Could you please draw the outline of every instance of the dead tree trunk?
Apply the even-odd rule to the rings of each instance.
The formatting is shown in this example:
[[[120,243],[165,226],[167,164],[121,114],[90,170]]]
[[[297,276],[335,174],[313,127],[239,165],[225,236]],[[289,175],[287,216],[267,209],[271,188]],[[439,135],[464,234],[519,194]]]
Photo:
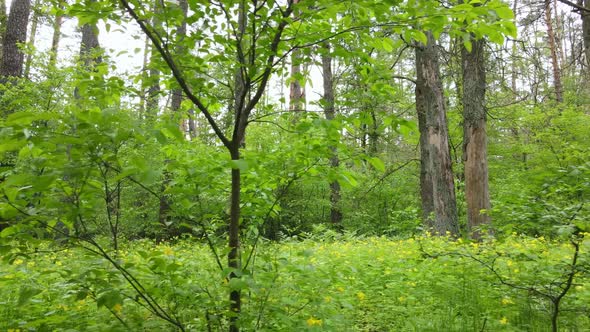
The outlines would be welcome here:
[[[440,79],[437,46],[434,38],[431,32],[427,32],[428,41],[426,45],[421,44],[416,47],[416,68],[417,72],[416,91],[416,106],[419,116],[419,126],[420,130],[421,156],[426,159],[421,160],[421,185],[424,186],[421,191],[423,199],[429,199],[429,193],[432,192],[432,202],[423,200],[423,209],[425,214],[432,207],[434,216],[425,220],[426,225],[436,233],[442,235],[448,234],[455,237],[459,234],[454,183],[449,146],[445,104],[442,83]]]
[[[490,223],[490,218],[486,210],[490,210],[490,203],[488,179],[487,148],[486,120],[485,99],[486,81],[484,55],[485,40],[481,39],[472,41],[472,50],[468,51],[464,46],[462,50],[463,96],[462,95],[464,136],[463,143],[463,154],[465,181],[465,192],[467,207],[467,223],[468,231],[474,239],[480,239],[483,233],[480,228]]]

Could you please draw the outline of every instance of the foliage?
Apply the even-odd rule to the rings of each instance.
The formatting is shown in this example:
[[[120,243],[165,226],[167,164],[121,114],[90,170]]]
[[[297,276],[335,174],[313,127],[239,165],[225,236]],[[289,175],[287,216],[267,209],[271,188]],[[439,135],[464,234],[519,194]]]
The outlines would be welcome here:
[[[328,235],[302,241],[288,241],[280,244],[264,243],[250,271],[234,282],[219,282],[219,271],[207,247],[193,239],[181,240],[175,244],[138,241],[124,245],[117,254],[117,260],[136,277],[161,306],[169,310],[184,324],[187,331],[220,330],[227,325],[226,291],[229,287],[243,289],[247,306],[240,318],[240,326],[247,330],[268,331],[286,330],[359,331],[391,330],[450,331],[478,331],[485,327],[492,330],[547,330],[550,325],[550,303],[530,289],[553,292],[562,287],[571,266],[574,249],[569,243],[514,235],[502,241],[490,241],[478,244],[425,236],[401,240],[382,237],[358,238],[340,236],[335,243]],[[2,304],[0,312],[1,329],[62,330],[78,331],[171,330],[170,326],[153,315],[110,263],[83,249],[57,247],[49,242],[23,250],[4,249],[0,279]],[[563,330],[584,330],[590,326],[586,304],[590,301],[587,272],[589,243],[587,239],[581,242],[580,255],[572,287],[563,300],[558,322]],[[521,288],[503,285],[499,276]],[[490,272],[490,265],[498,275]]]

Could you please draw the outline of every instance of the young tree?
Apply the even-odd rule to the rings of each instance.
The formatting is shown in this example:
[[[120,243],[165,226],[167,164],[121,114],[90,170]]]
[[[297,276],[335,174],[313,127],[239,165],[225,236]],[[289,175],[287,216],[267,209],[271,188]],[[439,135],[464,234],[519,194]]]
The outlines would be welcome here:
[[[432,33],[426,32],[427,43],[416,45],[415,51],[417,76],[415,93],[419,124],[421,157],[421,190],[423,213],[425,224],[435,232],[441,235],[449,234],[456,237],[459,233],[454,182],[448,138],[448,134],[444,93],[440,79],[438,59],[439,55],[436,42]]]
[[[31,5],[30,0],[14,0],[11,5],[9,16],[7,21],[6,30],[3,39],[3,46],[2,59],[0,65],[0,79],[2,83],[7,82],[10,77],[21,77],[23,71],[24,55],[19,48],[19,44],[25,43],[27,35],[27,27],[29,19],[30,9]]]

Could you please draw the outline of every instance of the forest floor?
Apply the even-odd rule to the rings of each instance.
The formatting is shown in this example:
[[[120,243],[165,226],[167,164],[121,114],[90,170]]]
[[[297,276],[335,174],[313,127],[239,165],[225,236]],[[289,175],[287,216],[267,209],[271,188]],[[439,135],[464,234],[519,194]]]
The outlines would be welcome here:
[[[579,240],[577,256],[574,243],[515,235],[503,240],[472,243],[427,236],[400,240],[381,237],[332,241],[317,239],[279,243],[262,243],[252,257],[247,249],[242,258],[244,262],[249,261],[246,274],[227,283],[228,271],[218,268],[225,265],[225,259],[216,260],[207,246],[192,240],[158,244],[146,240],[131,242],[112,256],[113,263],[81,247],[64,248],[49,244],[42,248],[31,248],[31,252],[5,253],[0,264],[0,331],[174,331],[175,327],[157,315],[166,316],[180,323],[186,331],[227,331],[228,291],[240,288],[243,300],[239,323],[245,331],[551,331],[551,318],[555,303],[559,302],[558,322],[560,331],[590,331],[589,239]],[[121,270],[126,271],[137,281],[142,294],[130,286]],[[115,269],[113,262],[120,265],[120,270]]]

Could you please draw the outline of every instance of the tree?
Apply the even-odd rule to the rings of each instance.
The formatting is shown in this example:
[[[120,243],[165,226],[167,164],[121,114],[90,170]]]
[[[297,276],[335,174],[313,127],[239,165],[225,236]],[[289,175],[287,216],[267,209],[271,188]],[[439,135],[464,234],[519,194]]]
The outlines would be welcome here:
[[[215,47],[222,48],[221,54],[209,55],[211,62],[232,67],[234,78],[232,86],[233,94],[233,127],[228,137],[222,130],[212,112],[216,104],[212,96],[206,96],[207,90],[201,90],[208,82],[203,81],[198,75],[189,75],[181,69],[184,63],[202,63],[199,58],[188,52],[183,56],[174,56],[167,47],[163,36],[143,18],[147,14],[146,9],[137,3],[126,0],[119,1],[148,37],[170,70],[173,76],[187,97],[206,118],[211,128],[227,151],[231,160],[230,214],[228,224],[228,267],[231,271],[227,277],[231,285],[242,273],[240,238],[242,171],[247,163],[242,158],[240,149],[244,141],[250,115],[262,97],[271,75],[277,65],[276,61],[289,53],[291,49],[283,49],[282,37],[288,25],[294,9],[294,3],[290,1],[285,4],[260,5],[242,0],[235,4],[219,2],[212,13],[207,18],[207,25],[212,20],[222,20],[227,23],[229,30],[227,35],[215,34],[215,38],[198,33],[191,37],[200,39],[209,46],[203,50],[211,50]],[[230,331],[239,331],[238,317],[241,310],[241,292],[239,288],[230,288]],[[196,4],[189,9],[205,17],[204,9]],[[255,20],[254,17],[267,17],[266,23]],[[196,69],[204,73],[209,69],[204,65]],[[187,38],[183,42],[188,44],[192,41]],[[194,91],[202,91],[202,96]]]
[[[449,234],[456,237],[459,233],[459,229],[457,216],[455,190],[450,155],[444,93],[440,79],[437,46],[432,32],[426,32],[427,43],[416,45],[415,49],[417,78],[415,91],[420,135],[421,163],[421,192],[424,223],[435,232],[441,235]]]
[[[65,0],[58,0],[56,6],[56,13],[54,18],[53,27],[53,33],[52,37],[51,50],[49,62],[50,66],[55,66],[57,62],[57,58],[59,46],[59,44],[61,37],[61,29],[63,22],[63,12],[65,5]]]
[[[559,66],[558,55],[558,47],[556,44],[556,39],[553,26],[553,21],[551,13],[551,0],[545,0],[545,20],[547,28],[547,34],[551,56],[553,79],[554,88],[555,92],[555,98],[558,103],[563,102],[563,88],[561,80],[561,71]]]
[[[4,36],[6,29],[7,17],[6,8],[6,4],[5,0],[0,0],[0,61],[2,58],[2,53],[1,51],[4,44]]]
[[[35,41],[39,24],[39,20],[41,15],[39,7],[40,7],[40,0],[36,0],[34,4],[32,10],[33,11],[31,21],[31,26],[29,39],[28,43],[30,47],[34,48]],[[28,79],[29,77],[33,55],[32,53],[28,53],[26,58],[24,72],[24,77]]]
[[[0,76],[3,83],[7,82],[10,77],[21,77],[23,71],[24,55],[19,48],[19,45],[26,42],[27,32],[27,28],[31,5],[30,0],[14,0],[11,5],[10,11],[3,40],[2,60],[0,64]]]
[[[327,43],[323,45],[325,53],[321,55],[322,66],[323,88],[324,91],[322,103],[323,103],[324,113],[327,120],[334,120],[336,109],[335,111],[334,81],[332,69],[332,58],[329,53],[330,51],[330,47]],[[336,180],[332,180],[330,183],[330,222],[337,228],[341,228],[342,217],[342,213],[339,207],[341,196],[341,192],[340,183]],[[331,146],[330,166],[336,169],[339,167],[340,161],[338,155],[338,151],[336,146]]]
[[[481,39],[471,41],[471,51],[463,46],[461,51],[462,65],[462,76],[463,94],[462,98],[463,112],[463,154],[465,181],[465,192],[467,207],[467,222],[468,230],[473,238],[478,239],[483,235],[478,228],[489,223],[490,219],[487,211],[490,209],[490,204],[488,178],[486,118],[485,100],[486,82],[484,55],[485,40]]]

